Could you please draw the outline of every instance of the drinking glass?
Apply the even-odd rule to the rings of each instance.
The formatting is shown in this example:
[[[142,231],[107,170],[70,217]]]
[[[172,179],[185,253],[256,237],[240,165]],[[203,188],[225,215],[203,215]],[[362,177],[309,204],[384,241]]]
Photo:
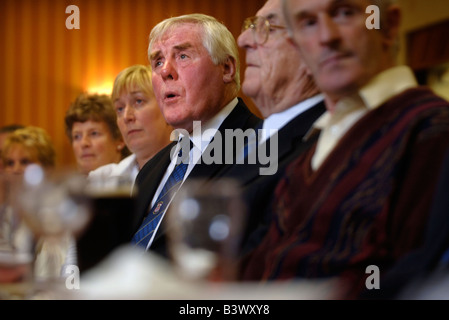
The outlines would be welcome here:
[[[188,179],[176,195],[167,211],[169,251],[177,273],[184,279],[194,281],[228,282],[236,280],[237,264],[237,255],[240,242],[242,229],[245,222],[246,208],[242,200],[239,186],[235,180],[223,179],[212,182],[199,179]]]
[[[19,189],[20,180],[18,176],[4,174],[0,174],[0,299],[23,299],[27,297],[32,290],[34,251],[34,240],[31,233],[27,227],[23,224],[16,205],[15,197],[18,196],[17,190]]]
[[[86,226],[90,216],[90,204],[85,194],[86,178],[74,171],[68,170],[54,170],[46,171],[42,167],[33,164],[27,167],[23,176],[23,182],[19,191],[20,197],[17,197],[17,206],[24,221],[36,238],[36,248],[35,271],[36,283],[40,290],[51,292],[61,286],[64,279],[62,273],[64,265],[70,252],[70,244]]]
[[[91,204],[91,218],[88,224],[76,241],[78,264],[81,274],[95,266],[110,254],[113,250],[126,243],[130,243],[133,231],[132,222],[131,218],[134,210],[135,201],[135,197],[137,190],[134,186],[134,179],[129,176],[101,176],[99,177],[89,177],[86,190],[86,194]]]

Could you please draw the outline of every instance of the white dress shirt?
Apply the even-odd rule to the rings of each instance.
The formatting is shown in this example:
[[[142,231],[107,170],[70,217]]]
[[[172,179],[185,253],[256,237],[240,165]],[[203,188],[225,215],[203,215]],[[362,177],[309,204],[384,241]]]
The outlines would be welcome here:
[[[192,149],[190,151],[189,163],[181,185],[182,185],[190,173],[201,158],[201,156],[209,144],[223,122],[236,106],[238,103],[238,98],[235,98],[210,120],[204,123],[199,122],[195,124],[192,133],[190,133],[189,137],[193,145]],[[168,178],[176,165],[178,152],[181,148],[179,143],[175,145],[174,149],[171,153],[172,159],[155,193],[150,206],[153,207]],[[147,246],[147,250],[153,241],[161,222],[165,215],[165,210]],[[179,130],[178,133],[179,141],[184,137],[183,130]],[[170,203],[166,207],[167,210]]]
[[[261,134],[259,141],[259,144],[263,143],[275,133],[289,123],[290,121],[317,104],[325,98],[320,94],[313,97],[307,99],[281,112],[273,114],[263,120],[263,124]]]
[[[134,184],[136,178],[139,171],[139,167],[136,158],[136,154],[131,154],[131,155],[122,160],[118,163],[113,163],[102,166],[94,170],[89,172],[88,177],[89,182],[100,181],[105,183],[104,187],[114,187],[117,180],[113,178],[121,177],[126,179]]]

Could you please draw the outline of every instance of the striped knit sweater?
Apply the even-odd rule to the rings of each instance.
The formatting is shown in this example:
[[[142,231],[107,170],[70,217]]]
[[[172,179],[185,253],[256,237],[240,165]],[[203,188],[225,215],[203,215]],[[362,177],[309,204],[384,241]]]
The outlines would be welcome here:
[[[317,171],[313,171],[310,165],[315,146],[292,163],[276,188],[273,209],[273,220],[268,233],[260,245],[242,263],[242,280],[281,280],[297,278],[319,278],[336,277],[342,281],[341,298],[356,298],[365,287],[366,269],[369,265],[376,265],[383,275],[401,257],[421,245],[431,203],[441,163],[449,144],[449,103],[435,95],[428,88],[414,88],[391,99],[359,120],[345,135]]]

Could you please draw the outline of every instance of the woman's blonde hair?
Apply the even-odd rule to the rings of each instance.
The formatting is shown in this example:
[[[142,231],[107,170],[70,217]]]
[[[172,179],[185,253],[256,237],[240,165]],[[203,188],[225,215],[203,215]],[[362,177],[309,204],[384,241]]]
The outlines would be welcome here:
[[[151,67],[143,65],[133,65],[123,70],[119,73],[115,79],[114,83],[111,97],[113,102],[124,92],[130,92],[133,90],[137,89],[141,91],[145,94],[150,97],[154,97],[154,93],[152,88],[151,73]]]
[[[12,145],[22,145],[26,149],[36,155],[40,165],[46,168],[52,168],[55,166],[56,158],[56,152],[52,141],[48,133],[43,128],[32,126],[28,126],[17,130],[16,130],[7,137],[2,154],[2,159],[4,163],[6,160],[5,156]]]

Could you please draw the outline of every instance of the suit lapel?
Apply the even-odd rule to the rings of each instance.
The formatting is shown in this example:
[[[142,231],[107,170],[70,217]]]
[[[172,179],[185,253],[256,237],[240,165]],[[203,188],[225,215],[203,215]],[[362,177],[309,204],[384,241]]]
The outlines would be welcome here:
[[[153,197],[168,166],[170,162],[170,151],[176,143],[176,141],[162,150],[141,169],[136,180],[136,185],[139,187],[138,192],[142,195],[138,197],[137,209],[134,221],[135,230],[138,229],[147,211]],[[222,150],[224,150],[225,144],[224,135],[225,137],[225,129],[235,129],[239,128],[245,130],[248,128],[254,128],[260,119],[250,112],[240,97],[236,106],[226,118],[218,129],[217,134],[222,134]],[[211,179],[217,175],[219,171],[227,165],[218,163],[207,164],[202,161],[194,167],[186,179],[200,178]],[[166,249],[164,243],[167,225],[165,217],[162,222],[156,234],[151,248],[157,248]],[[210,144],[205,150],[209,153],[212,146]]]
[[[323,101],[317,104],[293,119],[289,122],[279,131],[278,142],[279,147],[278,151],[279,161],[280,163],[284,157],[292,153],[292,152],[297,153],[296,150],[303,142],[302,141],[303,137],[305,136],[312,126],[315,121],[325,112],[325,106]]]
[[[177,142],[173,142],[163,149],[149,161],[144,166],[140,171],[136,179],[136,185],[138,189],[137,191],[139,195],[136,200],[136,207],[133,225],[135,230],[138,229],[148,211],[151,201],[170,162],[170,152]]]
[[[221,134],[222,138],[222,142],[221,147],[224,152],[225,149],[225,129],[235,129],[239,128],[244,131],[249,128],[254,128],[260,119],[254,116],[248,109],[242,100],[239,97],[239,102],[236,106],[226,118],[220,126],[216,134],[216,135]],[[207,164],[202,161],[194,166],[187,179],[197,179],[202,178],[209,180],[217,176],[219,172],[228,166],[224,162],[224,154],[222,151],[223,163],[215,163]],[[157,232],[153,241],[152,247],[165,247],[165,236],[168,226],[165,218],[164,218]],[[204,153],[210,154],[213,145],[208,145]],[[162,246],[157,245],[164,243]]]
[[[287,161],[307,148],[309,144],[303,142],[302,139],[319,116],[323,114],[325,110],[324,102],[320,102],[306,111],[294,118],[278,131],[277,136],[278,151],[277,160],[280,167]],[[245,164],[228,167],[226,171],[222,171],[220,175],[228,175],[239,179],[243,185],[248,184],[260,177],[259,168],[262,166],[258,163],[254,164],[249,164],[245,163]],[[270,143],[274,143],[274,139],[269,138],[266,142],[265,141],[259,150],[263,150],[264,153],[269,154],[270,150]],[[257,156],[253,154],[256,158],[257,161]]]
[[[228,115],[219,128],[216,135],[221,135],[222,138],[221,143],[221,152],[222,156],[221,163],[217,163],[207,164],[202,161],[194,167],[189,177],[196,178],[204,177],[205,178],[210,179],[214,177],[227,166],[225,163],[225,134],[225,129],[241,129],[244,131],[255,126],[260,119],[252,119],[254,116],[247,108],[241,99],[239,97],[239,102],[229,115]],[[205,154],[210,154],[214,144],[209,144],[204,153]]]

